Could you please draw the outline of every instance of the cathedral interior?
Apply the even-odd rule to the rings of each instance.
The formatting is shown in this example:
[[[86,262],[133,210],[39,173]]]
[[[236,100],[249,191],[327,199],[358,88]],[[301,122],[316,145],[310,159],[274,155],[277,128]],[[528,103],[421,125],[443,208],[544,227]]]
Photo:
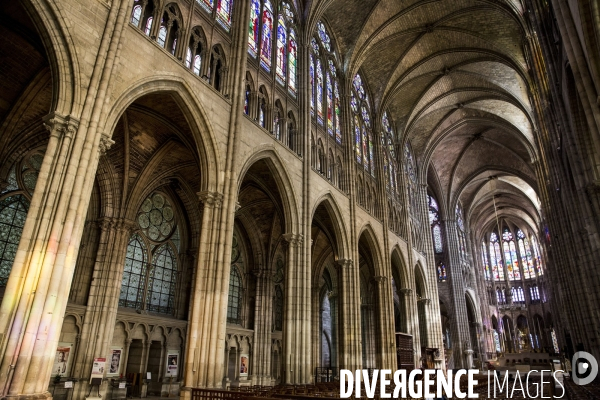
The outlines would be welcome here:
[[[0,399],[51,398],[58,383],[72,380],[72,400],[89,397],[92,389],[111,399],[110,385],[123,380],[142,395],[174,395],[189,400],[192,388],[222,389],[249,386],[303,385],[338,379],[339,369],[486,369],[570,359],[576,351],[587,351],[600,360],[600,275],[594,266],[600,257],[600,5],[590,0],[21,0],[0,2]]]

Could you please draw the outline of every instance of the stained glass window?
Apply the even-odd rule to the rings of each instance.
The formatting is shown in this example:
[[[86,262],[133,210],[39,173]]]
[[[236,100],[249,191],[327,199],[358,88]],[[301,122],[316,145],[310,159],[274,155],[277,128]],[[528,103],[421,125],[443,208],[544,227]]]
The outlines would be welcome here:
[[[496,291],[497,303],[500,305],[505,304],[505,298],[503,290],[502,291],[499,287]]]
[[[252,0],[251,5],[249,27],[248,46],[248,50],[249,54],[253,57],[257,57],[258,52],[259,34],[259,22],[260,8],[260,4],[259,0]]]
[[[228,300],[227,315],[227,323],[240,324],[241,322],[241,312],[242,290],[242,282],[239,270],[238,268],[243,268],[244,262],[239,242],[236,235],[234,233],[232,245],[232,255],[230,275]]]
[[[532,301],[538,301],[540,300],[539,289],[538,291],[538,286],[532,286],[528,289],[530,289],[530,296]]]
[[[29,201],[21,194],[17,194],[5,198],[0,201],[0,287],[6,286],[12,267],[27,215],[29,205]]]
[[[446,268],[444,264],[443,263],[439,263],[437,268],[438,280],[441,282],[445,282],[447,279]]]
[[[319,38],[320,38],[323,45],[328,52],[332,51],[331,50],[331,41],[329,36],[325,28],[324,24],[320,21],[317,23],[317,27]]]
[[[491,275],[488,258],[487,255],[487,251],[486,247],[485,242],[482,242],[482,259],[484,270],[484,275],[486,280],[491,280]]]
[[[500,250],[500,246],[497,234],[495,233],[491,233],[490,238],[490,243],[489,247],[490,253],[490,259],[492,267],[492,274],[495,281],[504,281],[504,266],[502,262],[502,258]]]
[[[281,85],[285,85],[286,65],[286,56],[287,36],[286,23],[283,15],[281,13],[278,18],[277,37],[277,44],[276,67],[276,79]]]
[[[496,351],[499,353],[501,352],[501,347],[500,343],[499,336],[498,332],[495,330],[493,330],[494,339]]]
[[[288,56],[289,70],[288,79],[288,89],[292,95],[296,96],[297,90],[296,82],[297,68],[297,47],[295,31],[291,28],[290,33]]]
[[[167,244],[161,246],[153,256],[153,261],[149,275],[148,291],[147,296],[148,305],[147,309],[150,311],[167,314],[171,313],[174,308],[174,298],[177,275],[177,263],[175,255],[172,248]]]
[[[525,301],[523,288],[521,287],[512,287],[511,289],[513,301],[513,303],[523,304]]]
[[[534,236],[531,236],[531,241],[534,253],[537,266],[537,272],[538,276],[542,276],[543,274],[543,270],[542,261],[537,242]]]
[[[317,120],[322,126],[323,122],[323,73],[321,61],[320,59],[316,59],[316,102],[317,116]]]
[[[130,240],[126,252],[125,263],[119,299],[119,306],[137,309],[143,309],[144,293],[144,288],[147,264],[147,252],[146,247],[142,239],[138,234],[134,234]]]
[[[520,280],[521,278],[518,259],[516,252],[515,244],[512,233],[506,227],[503,232],[503,248],[506,266],[509,280]]]
[[[340,104],[340,97],[339,93],[337,79],[334,83],[334,92],[335,100],[334,98],[335,120],[335,134],[336,140],[340,145],[342,141],[341,128],[341,124],[340,117],[341,119]]]
[[[334,136],[334,122],[333,99],[333,88],[329,71],[326,75],[327,97],[327,127],[328,133],[332,136]]]
[[[315,106],[315,102],[314,98],[316,94],[315,86],[314,65],[314,59],[312,54],[311,53],[310,60],[310,82],[312,90],[311,93],[310,99],[311,115],[314,115]]]
[[[272,6],[270,0],[264,0],[264,4],[262,16],[262,34],[261,47],[260,62],[263,67],[269,72],[271,68],[272,58],[272,44],[273,22]]]
[[[140,5],[136,5],[133,9],[131,21],[131,23],[137,27],[138,26],[139,26],[141,15],[142,10],[142,6]]]
[[[229,31],[231,27],[231,20],[232,12],[233,0],[217,0],[216,21],[227,31]]]
[[[353,85],[355,90],[357,94],[360,99],[365,99],[365,90],[362,83],[362,80],[359,74],[356,74],[353,80]]]
[[[145,309],[152,312],[167,314],[173,314],[175,310],[175,298],[177,278],[177,253],[180,243],[174,210],[167,197],[160,193],[156,192],[146,198],[142,204],[136,218],[139,229],[130,239],[127,249],[124,271],[119,301],[119,306],[138,309]],[[152,247],[148,248],[146,243],[150,243]]]
[[[535,274],[533,266],[533,262],[532,258],[529,244],[528,239],[520,228],[517,232],[518,246],[522,261],[524,278],[529,279],[535,278]]]
[[[153,17],[149,17],[146,23],[145,29],[144,31],[146,35],[150,35],[151,29],[152,29]]]
[[[404,151],[405,165],[406,172],[409,178],[412,182],[416,182],[416,165],[409,145],[407,141]]]
[[[362,145],[363,163],[365,170],[369,171],[369,162],[367,144],[367,136],[365,127],[363,124],[361,133],[362,141]]]
[[[371,133],[369,131],[368,136],[368,146],[369,156],[370,172],[372,176],[375,176],[375,170],[374,153],[373,142]]]
[[[200,4],[204,9],[210,13],[211,12],[212,12],[214,5],[214,0],[196,0],[196,2]]]
[[[361,163],[362,159],[361,142],[360,123],[357,115],[354,117],[355,137],[355,150],[357,162]]]
[[[431,196],[428,195],[429,215],[429,221],[431,226],[433,237],[434,251],[439,254],[443,252],[443,248],[442,233],[440,224],[439,213],[439,207],[436,200]]]
[[[168,29],[164,26],[161,26],[159,30],[157,41],[158,42],[160,46],[164,47],[166,42],[167,30]]]

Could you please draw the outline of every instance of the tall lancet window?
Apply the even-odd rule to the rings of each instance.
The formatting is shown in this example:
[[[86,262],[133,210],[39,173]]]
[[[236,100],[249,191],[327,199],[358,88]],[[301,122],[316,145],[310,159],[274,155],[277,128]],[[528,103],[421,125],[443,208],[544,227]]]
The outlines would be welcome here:
[[[131,237],[126,252],[125,263],[119,299],[119,306],[172,315],[176,312],[176,303],[175,296],[179,274],[178,267],[178,258],[180,242],[180,234],[174,209],[166,194],[159,192],[154,192],[143,201],[136,218],[137,229]]]
[[[241,247],[236,234],[234,233],[232,245],[231,264],[229,284],[229,290],[227,312],[227,322],[234,324],[242,324],[242,313],[243,283],[242,279],[245,268],[244,265],[244,259]]]
[[[504,254],[508,277],[509,280],[520,280],[521,277],[518,258],[516,252],[515,242],[512,234],[508,228],[505,228],[503,232],[503,248]]]
[[[504,268],[501,254],[499,241],[498,237],[496,233],[492,232],[490,236],[489,250],[490,254],[490,260],[494,281],[504,281]]]
[[[532,256],[529,244],[529,241],[523,231],[519,229],[517,232],[518,245],[523,267],[523,273],[525,279],[530,279],[535,278],[535,275]]]
[[[443,243],[441,226],[439,214],[439,207],[437,201],[433,197],[428,195],[429,215],[429,220],[431,228],[433,239],[434,249],[435,253],[439,254],[443,252]]]

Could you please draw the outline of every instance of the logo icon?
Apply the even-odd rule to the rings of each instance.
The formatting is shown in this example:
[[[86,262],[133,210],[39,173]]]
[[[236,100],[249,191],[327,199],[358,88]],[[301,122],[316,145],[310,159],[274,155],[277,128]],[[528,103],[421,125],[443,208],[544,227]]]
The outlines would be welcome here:
[[[598,374],[598,363],[596,359],[591,354],[586,352],[582,351],[575,353],[572,359],[572,376],[573,382],[578,385],[586,385],[590,383],[595,379]]]

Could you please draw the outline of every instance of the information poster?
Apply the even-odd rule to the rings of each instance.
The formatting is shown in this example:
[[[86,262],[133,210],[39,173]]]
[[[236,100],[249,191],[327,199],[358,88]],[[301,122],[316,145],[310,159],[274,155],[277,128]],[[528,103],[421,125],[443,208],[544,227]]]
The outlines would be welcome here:
[[[123,349],[114,347],[116,348],[111,348],[111,352],[109,356],[110,363],[108,371],[106,376],[118,376],[120,373],[120,369],[122,357]]]
[[[53,366],[52,372],[52,376],[60,375],[61,376],[68,376],[72,349],[73,347],[71,343],[59,343],[57,349]]]
[[[171,377],[177,377],[178,375],[179,355],[179,351],[173,350],[169,350],[167,353],[167,363],[166,376]]]
[[[106,358],[94,358],[91,375],[91,380],[90,382],[94,381],[94,379],[98,379],[102,380],[104,376],[105,369],[106,363]]]
[[[247,354],[242,354],[240,357],[240,377],[246,377],[248,376],[249,362],[249,355]]]

